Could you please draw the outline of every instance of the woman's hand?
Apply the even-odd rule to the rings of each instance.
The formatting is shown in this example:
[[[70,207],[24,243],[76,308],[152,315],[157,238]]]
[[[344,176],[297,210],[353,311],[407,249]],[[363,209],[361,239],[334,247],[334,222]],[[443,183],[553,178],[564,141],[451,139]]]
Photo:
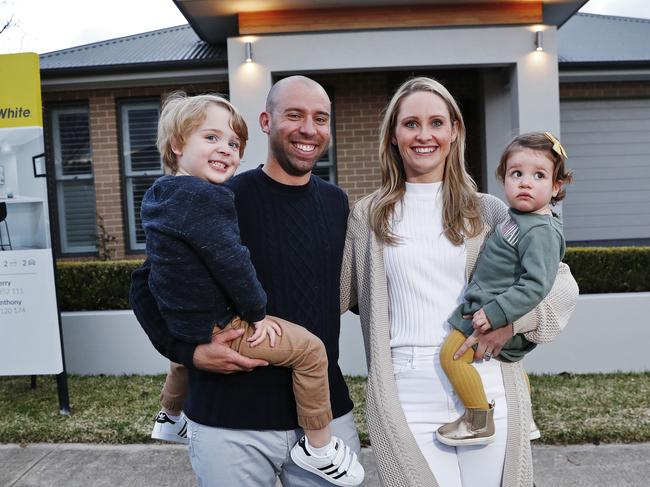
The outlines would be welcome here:
[[[478,343],[474,357],[474,361],[488,359],[499,354],[503,346],[513,335],[513,327],[511,323],[507,325],[490,331],[482,335],[477,329],[471,336],[470,335],[454,355],[454,359],[461,357],[469,348]]]
[[[276,337],[281,336],[282,334],[282,329],[278,323],[267,317],[257,322],[254,322],[255,330],[254,334],[249,338],[247,340],[252,348],[264,342],[264,341],[268,335],[271,347],[275,346]]]
[[[470,348],[474,346],[478,342],[478,338],[480,334],[479,330],[474,330],[474,332],[470,335],[456,352],[454,355],[453,360],[457,360]]]

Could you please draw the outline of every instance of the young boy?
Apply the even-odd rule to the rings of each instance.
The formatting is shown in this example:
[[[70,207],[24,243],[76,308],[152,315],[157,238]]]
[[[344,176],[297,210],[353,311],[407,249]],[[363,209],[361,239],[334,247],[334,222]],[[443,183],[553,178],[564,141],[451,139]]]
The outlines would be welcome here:
[[[452,314],[448,321],[454,327],[443,344],[440,354],[441,365],[465,407],[465,414],[455,421],[441,426],[436,435],[439,441],[451,446],[485,444],[494,440],[494,403],[488,403],[480,376],[472,365],[474,354],[471,348],[459,360],[454,360],[454,354],[470,335],[489,331],[515,321],[530,311],[542,301],[553,285],[559,264],[565,251],[561,219],[549,207],[564,198],[563,184],[571,183],[571,173],[565,170],[566,152],[558,140],[549,132],[524,134],[515,138],[505,149],[497,169],[497,176],[504,185],[506,198],[510,207],[509,218],[498,226],[488,239],[477,263],[475,271],[464,293],[464,301]],[[520,360],[537,345],[516,334],[502,349],[499,355],[502,360],[513,362]],[[485,360],[490,360],[492,354],[486,353]]]
[[[244,328],[244,335],[231,343],[231,348],[246,356],[265,360],[274,365],[292,368],[293,389],[297,404],[298,422],[306,434],[292,449],[291,456],[296,464],[336,485],[345,486],[360,485],[364,476],[364,471],[355,454],[339,439],[331,435],[329,424],[332,420],[327,373],[327,356],[322,342],[304,328],[281,319],[266,316],[266,295],[257,279],[247,248],[241,245],[232,191],[221,185],[236,173],[248,136],[246,124],[234,106],[224,99],[214,95],[189,96],[174,94],[166,100],[161,113],[158,130],[158,148],[171,175],[159,178],[144,195],[141,208],[142,222],[146,237],[147,256],[151,264],[149,287],[172,335],[181,340],[192,343],[207,343],[216,334],[232,328]],[[175,376],[183,380],[185,374]]]

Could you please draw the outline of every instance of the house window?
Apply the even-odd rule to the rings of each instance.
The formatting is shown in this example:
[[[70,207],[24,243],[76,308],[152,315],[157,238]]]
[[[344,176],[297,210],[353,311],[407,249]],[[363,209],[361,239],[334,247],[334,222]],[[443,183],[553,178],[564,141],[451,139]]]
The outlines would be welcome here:
[[[129,250],[138,251],[145,249],[145,237],[141,224],[140,211],[142,199],[146,191],[159,176],[163,175],[163,169],[161,157],[156,147],[157,126],[160,113],[160,105],[158,100],[154,101],[126,102],[121,104],[121,141],[123,152],[127,220],[128,224],[128,242]]]
[[[93,179],[92,158],[88,107],[80,106],[52,108],[52,133],[58,220],[61,253],[80,253],[96,251],[97,237],[94,183]]]
[[[333,139],[331,139],[329,148],[317,162],[313,170],[313,174],[333,184],[336,184],[336,164],[334,158],[335,151],[333,145]]]
[[[326,90],[332,101],[331,106],[331,114],[330,118],[331,136],[329,145],[327,150],[317,162],[313,169],[313,174],[333,184],[337,184],[336,165],[335,135],[334,126],[335,128],[334,112],[334,93],[330,90]]]

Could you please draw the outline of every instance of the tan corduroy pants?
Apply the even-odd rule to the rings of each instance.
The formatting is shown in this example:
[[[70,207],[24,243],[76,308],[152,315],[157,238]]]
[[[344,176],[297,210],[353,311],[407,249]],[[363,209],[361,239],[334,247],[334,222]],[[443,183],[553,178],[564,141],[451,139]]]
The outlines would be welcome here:
[[[277,337],[275,346],[271,348],[268,339],[253,349],[246,340],[254,333],[254,326],[236,316],[224,329],[215,328],[215,334],[222,333],[227,330],[244,328],[244,334],[230,343],[230,348],[245,356],[268,361],[271,365],[292,368],[293,389],[297,407],[298,423],[303,429],[322,429],[333,420],[329,398],[328,365],[326,352],[322,341],[303,327],[276,317],[268,316],[278,323],[282,329],[282,337]],[[162,407],[174,415],[180,414],[187,394],[187,371],[184,366],[172,362],[160,398]]]

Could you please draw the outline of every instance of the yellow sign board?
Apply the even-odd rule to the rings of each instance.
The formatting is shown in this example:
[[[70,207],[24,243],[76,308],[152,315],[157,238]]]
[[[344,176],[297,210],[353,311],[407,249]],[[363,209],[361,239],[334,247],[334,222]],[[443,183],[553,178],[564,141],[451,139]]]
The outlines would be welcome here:
[[[37,53],[23,53],[17,54],[0,55],[0,128],[43,126],[42,118],[39,58]]]

